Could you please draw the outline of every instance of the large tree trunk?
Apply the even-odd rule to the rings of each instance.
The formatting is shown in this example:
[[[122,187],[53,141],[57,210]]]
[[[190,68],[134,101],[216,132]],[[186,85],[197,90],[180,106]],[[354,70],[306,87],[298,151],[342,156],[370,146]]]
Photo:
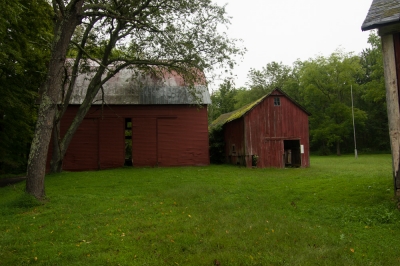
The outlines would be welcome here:
[[[52,137],[53,142],[52,153],[52,159],[50,163],[50,172],[53,173],[58,173],[62,171],[62,167],[63,161],[61,157],[60,140],[60,134],[59,132],[60,126],[59,122],[55,122],[57,123],[54,123],[53,134],[53,139]]]
[[[49,63],[49,67],[47,79],[41,91],[39,111],[34,136],[32,143],[28,162],[27,171],[26,192],[42,200],[45,196],[44,179],[46,168],[46,162],[49,144],[52,133],[55,114],[63,77],[63,69],[65,62],[68,46],[76,26],[80,23],[81,17],[82,7],[84,0],[72,1],[73,5],[57,15],[57,22],[54,34],[54,42],[52,48],[52,55]]]

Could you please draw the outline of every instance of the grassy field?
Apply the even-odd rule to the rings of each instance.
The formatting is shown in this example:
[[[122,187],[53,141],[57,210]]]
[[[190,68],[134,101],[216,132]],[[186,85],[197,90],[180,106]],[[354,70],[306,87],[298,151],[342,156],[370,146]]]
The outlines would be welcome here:
[[[55,174],[46,177],[47,203],[40,204],[23,193],[24,183],[0,189],[0,265],[214,265],[217,259],[221,265],[400,265],[400,214],[393,199],[391,155],[364,155],[355,160],[353,156],[329,157],[312,157],[310,169],[249,169],[226,165],[222,166],[171,168],[147,168],[139,169],[127,168],[103,171]]]

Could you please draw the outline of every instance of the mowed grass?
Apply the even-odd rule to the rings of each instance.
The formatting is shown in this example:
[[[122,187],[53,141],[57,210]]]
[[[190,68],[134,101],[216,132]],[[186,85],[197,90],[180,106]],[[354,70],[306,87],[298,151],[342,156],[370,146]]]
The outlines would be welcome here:
[[[47,202],[42,205],[24,194],[24,183],[0,189],[0,265],[214,265],[216,260],[222,265],[400,265],[400,214],[393,199],[391,155],[361,155],[357,160],[352,156],[312,157],[310,169],[250,169],[226,165],[219,166],[166,168],[126,168],[102,171],[54,174],[46,177]]]

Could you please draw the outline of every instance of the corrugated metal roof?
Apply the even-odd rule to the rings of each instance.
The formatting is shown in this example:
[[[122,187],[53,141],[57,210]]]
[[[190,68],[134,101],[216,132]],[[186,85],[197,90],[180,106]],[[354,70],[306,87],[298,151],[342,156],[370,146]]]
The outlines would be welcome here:
[[[159,78],[149,75],[141,75],[137,70],[131,69],[123,69],[103,85],[104,97],[105,104],[120,104],[124,105],[137,104],[211,104],[211,99],[206,85],[198,84],[191,88],[185,85],[183,78],[175,73],[164,73],[164,78]],[[77,77],[73,92],[70,100],[70,104],[81,104],[85,97],[91,78],[95,73],[91,72],[81,74]],[[103,95],[101,89],[94,99],[92,104],[102,104]]]
[[[260,103],[266,98],[272,95],[276,92],[278,92],[283,95],[289,99],[296,105],[306,113],[309,115],[311,115],[307,110],[295,101],[284,92],[277,88],[270,93],[253,102],[242,107],[232,112],[226,113],[221,115],[210,124],[210,128],[214,127],[218,125],[223,125],[227,123],[242,117],[245,115],[256,106]]]
[[[363,31],[378,28],[390,24],[395,23],[400,21],[400,0],[373,0],[370,8],[361,28]]]

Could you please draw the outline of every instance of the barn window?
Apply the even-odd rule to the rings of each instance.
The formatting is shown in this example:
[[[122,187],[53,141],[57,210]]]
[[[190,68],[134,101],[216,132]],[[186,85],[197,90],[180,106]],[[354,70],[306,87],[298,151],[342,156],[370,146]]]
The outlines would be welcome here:
[[[125,118],[125,166],[132,166],[132,119],[130,118]]]
[[[280,98],[279,97],[275,97],[274,100],[274,106],[280,106]]]
[[[236,153],[235,146],[235,144],[233,144],[232,147],[232,152],[233,154]]]

